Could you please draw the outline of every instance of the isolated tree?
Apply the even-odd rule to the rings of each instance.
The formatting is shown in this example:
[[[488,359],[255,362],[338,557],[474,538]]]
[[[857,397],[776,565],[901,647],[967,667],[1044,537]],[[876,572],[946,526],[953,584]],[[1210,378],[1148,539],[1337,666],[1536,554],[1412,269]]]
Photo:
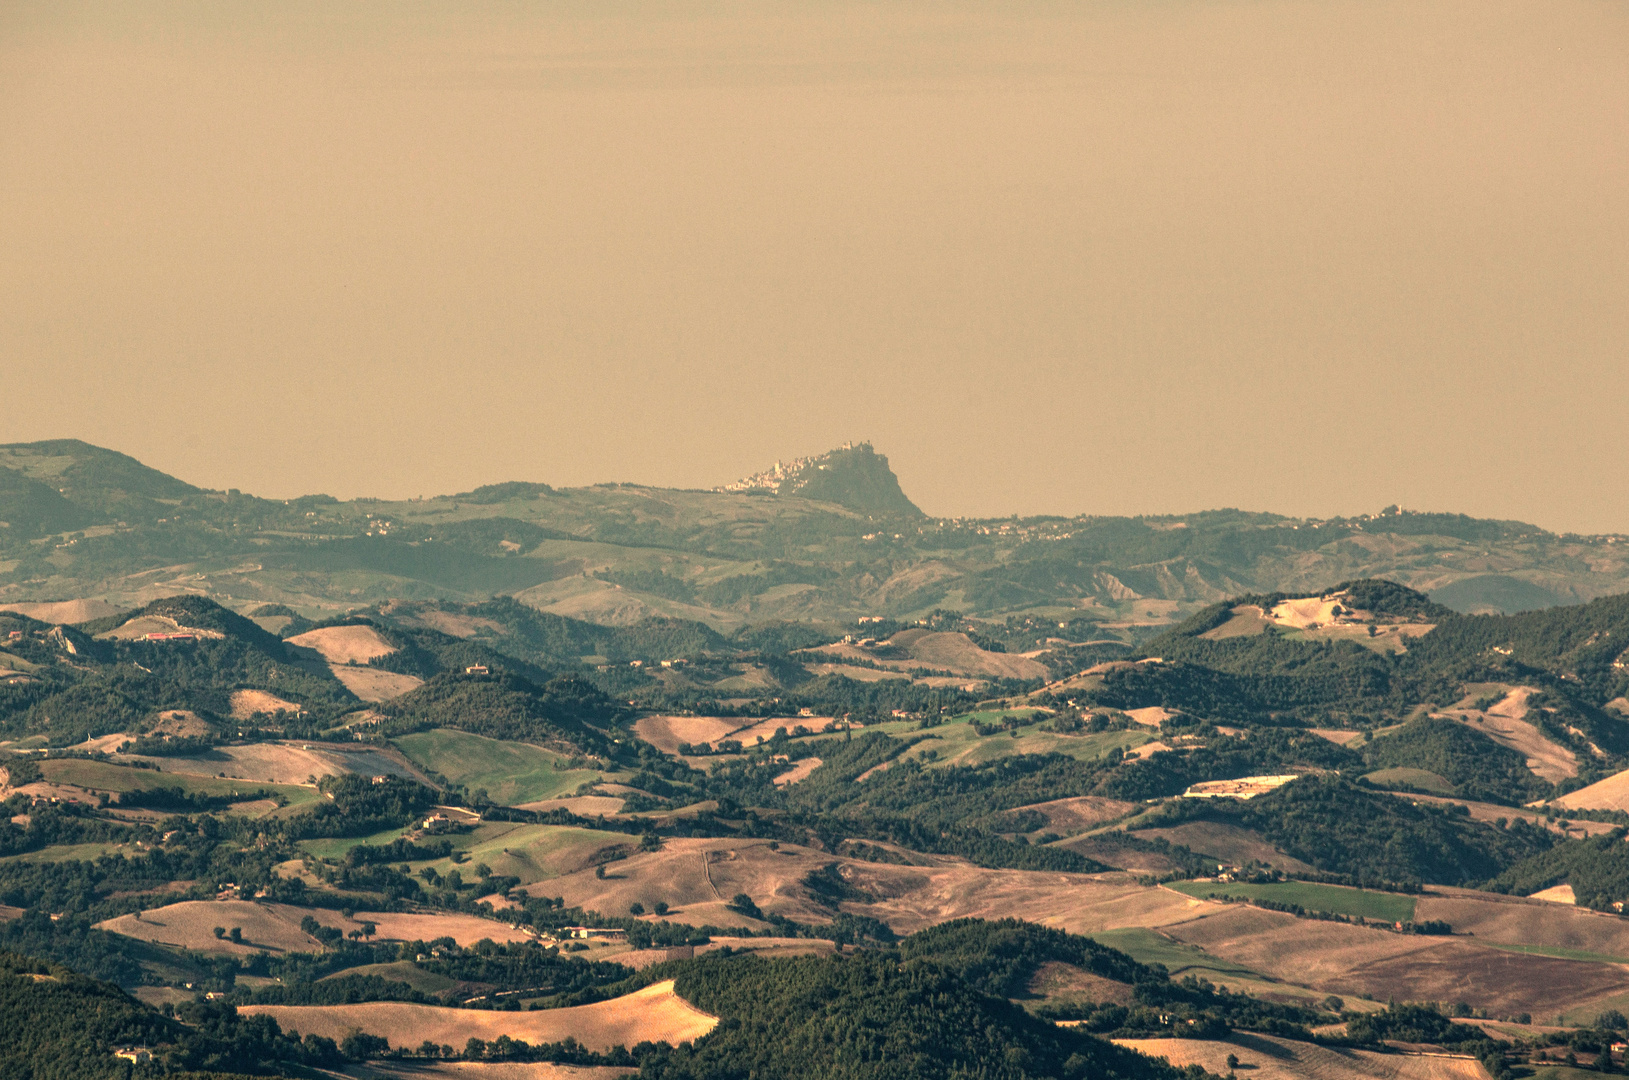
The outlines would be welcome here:
[[[216,926],[212,931],[215,938],[219,940],[225,937],[226,931],[224,927]]]

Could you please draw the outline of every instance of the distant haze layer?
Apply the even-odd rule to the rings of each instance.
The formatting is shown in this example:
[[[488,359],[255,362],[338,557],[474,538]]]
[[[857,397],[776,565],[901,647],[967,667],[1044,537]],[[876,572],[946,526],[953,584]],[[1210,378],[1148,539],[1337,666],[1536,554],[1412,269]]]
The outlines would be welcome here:
[[[274,494],[414,496],[509,479],[713,486],[852,437],[885,446],[910,495],[930,514],[1153,513],[1229,505],[1307,515],[1367,512],[1392,502],[1588,531],[1629,530],[1624,342],[1629,340],[1629,8],[1599,0],[1299,0],[972,4],[562,3],[539,5],[227,3],[11,3],[0,9],[0,442],[74,436],[117,447],[196,484]]]

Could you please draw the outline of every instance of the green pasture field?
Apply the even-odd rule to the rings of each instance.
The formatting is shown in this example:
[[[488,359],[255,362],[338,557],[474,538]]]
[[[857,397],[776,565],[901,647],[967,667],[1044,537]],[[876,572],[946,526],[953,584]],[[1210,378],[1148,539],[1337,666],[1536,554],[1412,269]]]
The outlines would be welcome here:
[[[1499,950],[1576,961],[1615,964],[1629,964],[1629,958],[1578,950],[1534,945],[1496,943],[1478,939],[1478,944]]]
[[[1292,881],[1283,883],[1253,884],[1230,882],[1171,882],[1165,887],[1198,898],[1222,896],[1244,897],[1298,905],[1306,909],[1392,922],[1413,921],[1416,899],[1405,895],[1314,883]]]
[[[1208,953],[1199,947],[1174,941],[1146,928],[1135,927],[1101,931],[1087,935],[1101,944],[1120,951],[1145,964],[1162,964],[1173,978],[1192,973],[1204,975],[1208,973],[1254,979],[1261,978],[1257,972]]]
[[[570,873],[587,866],[595,853],[606,847],[621,846],[631,849],[637,845],[637,838],[628,834],[569,826],[535,825],[504,822],[490,822],[479,826],[469,833],[449,837],[456,852],[466,857],[457,864],[450,858],[410,863],[413,873],[427,866],[444,875],[455,868],[466,878],[472,878],[476,864],[486,863],[495,875],[519,877],[524,885]]]
[[[393,827],[368,836],[360,837],[310,839],[299,841],[297,845],[302,850],[315,857],[325,859],[342,859],[352,847],[362,844],[366,844],[378,846],[388,844],[405,835],[411,828]]]
[[[1405,767],[1383,769],[1367,774],[1363,778],[1373,785],[1383,788],[1393,785],[1402,785],[1433,794],[1452,796],[1456,794],[1456,787],[1440,775],[1421,769]]]
[[[930,767],[977,764],[1016,754],[1057,753],[1083,761],[1096,759],[1113,750],[1129,750],[1154,740],[1157,736],[1145,730],[1115,731],[1094,734],[1068,735],[1039,731],[1032,727],[1018,729],[1016,736],[1009,732],[983,736],[977,733],[970,722],[959,720],[921,731],[913,720],[869,726],[866,731],[880,731],[896,738],[919,738],[919,743],[901,757],[919,757],[930,750],[937,752],[937,759]],[[973,714],[987,723],[1003,714],[997,712]]]
[[[385,979],[401,982],[425,994],[438,994],[457,986],[456,980],[436,973],[423,970],[410,961],[399,961],[390,963],[370,964],[344,969],[317,980],[335,979],[353,975],[362,976],[375,975]]]
[[[237,779],[225,779],[134,768],[100,761],[70,758],[45,760],[39,763],[43,778],[48,782],[92,790],[119,793],[157,788],[180,788],[187,793],[211,796],[229,796],[241,793],[247,801],[255,791],[275,792],[288,800],[284,813],[315,802],[322,797],[315,788],[299,785],[277,784]]]
[[[51,863],[70,861],[93,861],[106,855],[123,854],[129,857],[139,857],[145,855],[146,851],[124,844],[109,842],[94,842],[81,844],[48,846],[35,851],[0,857],[0,864],[14,862],[28,862]]]
[[[437,729],[395,739],[395,744],[411,761],[442,774],[452,783],[466,786],[470,790],[485,789],[490,799],[502,805],[517,805],[571,794],[584,783],[600,779],[605,775],[593,770],[564,768],[567,757],[529,744],[497,740],[449,729]]]

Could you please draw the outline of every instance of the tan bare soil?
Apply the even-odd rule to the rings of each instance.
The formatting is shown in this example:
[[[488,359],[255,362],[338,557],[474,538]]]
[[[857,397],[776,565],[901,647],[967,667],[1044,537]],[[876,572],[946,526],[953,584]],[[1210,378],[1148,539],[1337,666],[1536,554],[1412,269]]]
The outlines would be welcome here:
[[[332,673],[359,700],[371,702],[387,701],[412,691],[423,684],[423,680],[416,676],[391,672],[376,668],[335,664],[331,666]]]
[[[1034,804],[1016,809],[1036,811],[1046,817],[1051,830],[1066,835],[1083,831],[1103,822],[1121,817],[1136,808],[1136,804],[1124,801],[1092,796],[1081,796]]]
[[[1162,707],[1152,706],[1125,711],[1126,715],[1137,723],[1147,726],[1157,728],[1166,720],[1176,714]]]
[[[120,609],[104,600],[96,599],[80,599],[76,600],[35,603],[11,603],[0,605],[0,611],[12,611],[46,623],[72,625],[119,614]]]
[[[330,664],[343,665],[353,662],[364,664],[373,659],[394,652],[394,648],[371,626],[338,626],[312,630],[287,639],[287,644],[316,651]]]
[[[1488,1080],[1488,1074],[1474,1058],[1407,1055],[1322,1046],[1263,1035],[1236,1033],[1229,1041],[1208,1041],[1181,1039],[1114,1039],[1117,1044],[1165,1060],[1179,1068],[1197,1064],[1213,1074],[1226,1076],[1231,1071],[1225,1062],[1230,1053],[1240,1060],[1239,1075],[1257,1080]]]
[[[1170,828],[1139,830],[1134,835],[1146,838],[1163,838],[1174,844],[1186,846],[1194,852],[1212,856],[1227,864],[1242,864],[1254,860],[1288,871],[1310,871],[1311,867],[1277,849],[1256,832],[1227,824],[1195,821]]]
[[[1501,701],[1485,712],[1468,709],[1447,710],[1443,714],[1487,735],[1495,741],[1525,755],[1529,769],[1544,779],[1555,782],[1576,776],[1578,772],[1576,757],[1571,750],[1549,739],[1534,725],[1525,719],[1528,699],[1536,691],[1530,687],[1516,687]]]
[[[301,706],[263,690],[243,689],[232,692],[230,699],[231,716],[238,720],[247,720],[257,712],[271,715],[281,710],[293,714],[301,711]]]
[[[503,1034],[535,1044],[562,1041],[569,1036],[591,1049],[604,1050],[616,1045],[631,1046],[644,1041],[664,1041],[674,1045],[699,1038],[714,1027],[717,1019],[696,1010],[676,995],[671,979],[619,998],[584,1006],[524,1012],[502,1012],[387,1002],[330,1006],[244,1006],[240,1013],[272,1016],[282,1028],[341,1040],[354,1030],[382,1036],[394,1046],[417,1046],[424,1040],[461,1047],[473,1036],[490,1041]]]
[[[1236,905],[1224,911],[1166,929],[1169,936],[1273,977],[1339,994],[1366,995],[1379,999],[1461,1001],[1499,1013],[1526,1012],[1549,1015],[1585,1004],[1621,990],[1624,969],[1613,965],[1588,963],[1508,952],[1472,944],[1467,939],[1406,935],[1332,922],[1298,920],[1289,915]]]

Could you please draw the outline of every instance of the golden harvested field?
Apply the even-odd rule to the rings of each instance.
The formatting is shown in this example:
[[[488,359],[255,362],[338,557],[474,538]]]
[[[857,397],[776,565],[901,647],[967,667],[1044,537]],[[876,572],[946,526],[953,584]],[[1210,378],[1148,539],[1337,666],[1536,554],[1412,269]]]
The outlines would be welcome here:
[[[1615,827],[1610,823],[1574,820],[1564,830],[1557,822],[1547,819],[1543,813],[1535,810],[1467,800],[1459,798],[1426,795],[1410,792],[1405,796],[1417,802],[1438,805],[1464,806],[1469,810],[1471,820],[1482,822],[1493,822],[1502,817],[1508,821],[1519,817],[1527,820],[1530,824],[1577,837],[1599,835],[1610,831]]]
[[[800,726],[812,734],[820,733],[829,725],[837,722],[835,718],[828,716],[814,717],[783,717],[771,718],[742,727],[728,735],[729,739],[741,741],[744,746],[754,745],[760,737],[766,741],[772,738],[778,729],[784,728],[789,733]]]
[[[330,666],[332,673],[359,700],[371,702],[387,701],[412,691],[423,684],[423,680],[415,676],[391,672],[376,668],[335,664]]]
[[[277,905],[267,905],[286,918],[294,918],[296,927],[300,917],[309,913],[325,926],[332,926],[348,933],[368,921],[376,925],[375,939],[406,941],[430,941],[442,937],[451,937],[461,946],[469,946],[487,938],[499,944],[534,940],[533,936],[501,921],[469,915],[450,913],[360,912],[348,919],[340,912],[324,909],[301,909]]]
[[[184,901],[135,914],[122,916],[97,924],[98,928],[141,940],[186,948],[196,951],[231,956],[247,956],[259,950],[311,952],[323,951],[322,945],[298,928],[302,914],[316,914],[321,922],[321,912],[242,901]],[[240,945],[225,939],[217,940],[211,930],[217,926],[225,928],[242,927],[244,942]],[[292,910],[300,913],[289,917]]]
[[[1629,769],[1552,800],[1555,805],[1573,809],[1596,809],[1629,810]]]
[[[1365,739],[1366,732],[1354,731],[1340,729],[1312,728],[1310,732],[1331,742],[1344,746],[1360,743]]]
[[[693,954],[698,957],[728,946],[735,952],[750,951],[769,958],[776,958],[813,955],[828,956],[833,952],[830,941],[814,938],[745,937],[713,936],[709,944],[694,947]],[[683,951],[661,948],[618,951],[614,948],[592,955],[595,960],[611,960],[639,971],[671,958],[670,953]]]
[[[1155,728],[1175,714],[1160,706],[1152,706],[1125,711],[1125,715],[1139,724]]]
[[[312,630],[286,639],[286,643],[296,647],[314,650],[332,665],[343,665],[353,662],[361,664],[396,651],[372,626],[336,626]]]
[[[1237,1033],[1228,1041],[1173,1039],[1116,1039],[1115,1043],[1154,1057],[1162,1057],[1178,1068],[1196,1064],[1217,1075],[1228,1075],[1227,1056],[1238,1055],[1241,1074],[1256,1080],[1488,1080],[1488,1074],[1476,1059],[1394,1054],[1322,1046],[1263,1035]]]
[[[271,715],[281,710],[296,714],[302,710],[296,703],[290,702],[264,690],[242,689],[233,692],[230,697],[231,717],[238,720],[247,720],[256,712]]]
[[[1541,890],[1530,895],[1531,899],[1570,905],[1576,905],[1576,896],[1572,886],[1566,883]]]
[[[320,923],[349,933],[367,922],[375,924],[375,939],[411,941],[449,937],[466,946],[487,938],[500,943],[532,940],[531,936],[503,922],[460,914],[377,913],[359,912],[350,919],[335,910],[246,901],[183,901],[135,914],[122,916],[98,924],[99,928],[143,940],[221,955],[246,956],[262,948],[268,951],[323,951],[321,944],[298,928],[303,917],[312,916]],[[243,945],[213,937],[215,927],[242,927]]]
[[[1165,929],[1169,936],[1273,977],[1343,995],[1367,995],[1378,999],[1460,1001],[1498,1013],[1528,1012],[1546,1016],[1602,998],[1621,989],[1625,971],[1618,966],[1522,954],[1473,944],[1470,939],[1404,935],[1338,923],[1296,919],[1290,915],[1241,906]]]
[[[775,786],[784,786],[796,783],[806,778],[824,762],[818,757],[803,758],[786,771],[772,779]]]
[[[1231,616],[1227,621],[1200,635],[1202,638],[1214,640],[1245,636],[1256,636],[1263,633],[1274,624],[1272,620],[1266,617],[1258,605],[1240,605],[1231,609]]]
[[[417,1046],[425,1040],[461,1048],[471,1036],[491,1041],[502,1034],[534,1044],[562,1041],[569,1036],[590,1049],[603,1050],[619,1045],[630,1047],[642,1041],[664,1041],[674,1045],[699,1038],[711,1031],[718,1021],[692,1007],[676,994],[670,979],[616,999],[582,1006],[525,1012],[500,1012],[389,1002],[328,1006],[241,1006],[242,1014],[271,1016],[284,1029],[342,1040],[355,1029],[386,1038],[392,1046]]]
[[[1503,944],[1536,946],[1601,955],[1629,958],[1629,922],[1615,915],[1590,911],[1570,904],[1510,897],[1489,897],[1485,894],[1469,895],[1467,890],[1447,895],[1423,895],[1416,904],[1416,919],[1446,920],[1458,932],[1472,932],[1477,940]]]
[[[638,736],[665,753],[675,754],[680,743],[711,743],[722,739],[741,725],[737,718],[682,716],[648,716],[639,720],[633,727]]]
[[[605,795],[588,795],[542,800],[520,804],[518,808],[545,813],[554,809],[563,809],[583,817],[595,817],[602,814],[608,816],[620,813],[625,803],[623,798]]]
[[[461,1062],[377,1061],[349,1068],[348,1073],[362,1080],[610,1080],[635,1074],[637,1070],[630,1068],[603,1066],[577,1066],[540,1062]]]
[[[1014,654],[989,652],[981,648],[965,634],[957,632],[939,632],[922,629],[911,629],[900,632],[889,639],[890,643],[906,650],[915,664],[949,671],[957,674],[1026,679],[1047,679],[1050,673],[1045,665],[1033,659]]]
[[[724,906],[737,893],[747,893],[765,911],[807,921],[825,922],[831,913],[812,901],[800,881],[808,874],[835,862],[843,878],[873,899],[843,904],[843,910],[876,917],[903,934],[957,917],[1001,918],[1010,915],[1084,934],[1108,928],[1158,926],[1184,920],[1216,905],[1165,890],[1141,887],[1121,873],[1092,875],[985,869],[951,857],[925,856],[926,866],[877,863],[839,857],[786,843],[772,851],[766,842],[733,839],[671,838],[657,852],[640,852],[609,865],[606,879],[596,879],[591,869],[551,880],[529,891],[536,895],[562,896],[570,905],[618,913],[637,901],[649,909],[660,899],[672,907],[667,919],[692,925],[750,925],[754,923]]]

